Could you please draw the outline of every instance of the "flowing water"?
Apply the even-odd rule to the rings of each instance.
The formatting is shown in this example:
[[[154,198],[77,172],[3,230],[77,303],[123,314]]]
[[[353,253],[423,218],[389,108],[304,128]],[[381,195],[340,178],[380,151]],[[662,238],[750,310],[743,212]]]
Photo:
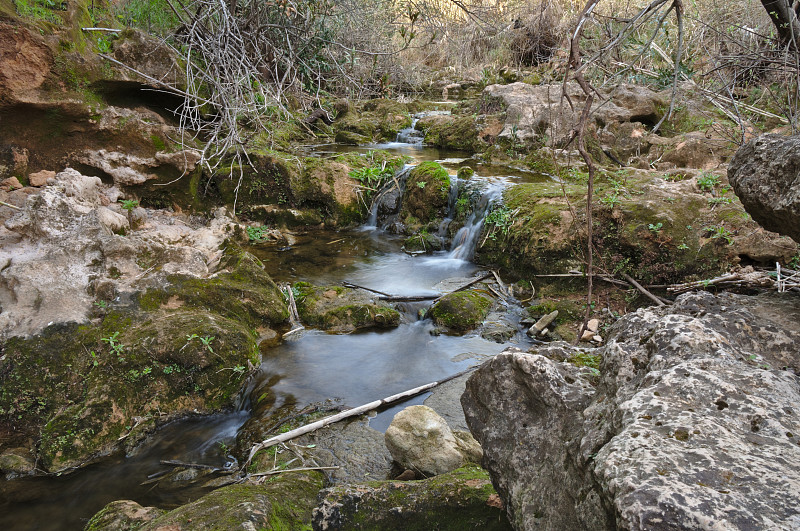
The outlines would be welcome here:
[[[264,352],[262,367],[250,385],[271,377],[278,404],[291,400],[303,405],[334,398],[348,406],[355,406],[424,384],[457,372],[503,350],[504,346],[475,336],[457,337],[432,334],[433,324],[415,317],[425,303],[399,305],[405,321],[395,329],[336,335],[308,329],[296,338]],[[232,446],[238,429],[249,418],[246,409],[230,413],[185,419],[162,428],[132,456],[116,455],[67,476],[0,481],[0,528],[41,530],[80,529],[88,518],[108,502],[118,499],[132,499],[144,505],[172,508],[205,493],[196,489],[169,489],[160,484],[141,484],[168,471],[158,461],[168,458],[223,467],[229,459],[226,448]],[[337,285],[345,281],[394,295],[438,294],[452,289],[453,281],[474,276],[479,268],[470,262],[487,207],[506,185],[520,181],[519,175],[500,178],[472,178],[481,185],[482,195],[473,215],[456,235],[450,250],[427,256],[411,256],[401,251],[402,239],[372,226],[349,232],[318,232],[299,236],[289,249],[266,245],[251,247],[277,282],[309,281],[317,285]],[[372,146],[411,156],[414,161],[442,160],[451,167],[465,162],[454,153],[404,143]],[[371,420],[371,426],[384,431],[396,410],[405,407],[407,403],[383,412]],[[316,147],[317,154],[336,153],[341,147]],[[456,192],[454,187],[451,203],[455,203]],[[450,279],[449,287],[439,284]]]

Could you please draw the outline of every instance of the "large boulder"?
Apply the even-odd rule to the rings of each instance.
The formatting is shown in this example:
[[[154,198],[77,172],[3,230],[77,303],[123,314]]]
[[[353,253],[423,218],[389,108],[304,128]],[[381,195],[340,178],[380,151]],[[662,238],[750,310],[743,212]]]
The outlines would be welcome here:
[[[564,86],[560,84],[534,86],[520,82],[504,85],[490,85],[483,90],[484,104],[489,111],[497,109],[505,111],[505,122],[497,138],[510,141],[531,143],[546,139],[556,144],[562,144],[569,136],[580,115],[586,96],[575,81],[566,85],[566,92],[574,107],[570,106],[562,96]],[[666,101],[658,94],[643,86],[622,84],[605,94],[609,100],[596,98],[593,108],[592,118],[596,125],[602,127],[613,122],[637,122],[652,125],[658,121]]]
[[[800,457],[798,404],[800,393],[797,374],[800,369],[800,300],[772,295],[753,297],[695,293],[682,296],[670,307],[641,309],[615,323],[607,346],[592,353],[601,357],[599,385],[592,387],[595,370],[555,360],[576,359],[587,354],[566,344],[552,344],[531,354],[508,350],[486,364],[470,378],[462,401],[470,428],[484,449],[484,459],[516,529],[796,529],[800,521],[800,471],[796,465]]]
[[[735,192],[752,218],[767,229],[792,237],[796,241],[800,242],[800,135],[788,137],[774,134],[767,134],[749,141],[737,151],[728,168],[728,177]]]
[[[479,461],[481,457],[480,447],[470,434],[463,432],[453,432],[444,419],[428,406],[418,405],[405,408],[395,416],[385,434],[385,442],[394,460],[406,469],[413,470],[424,476],[431,476],[446,473],[462,466],[466,463]]]

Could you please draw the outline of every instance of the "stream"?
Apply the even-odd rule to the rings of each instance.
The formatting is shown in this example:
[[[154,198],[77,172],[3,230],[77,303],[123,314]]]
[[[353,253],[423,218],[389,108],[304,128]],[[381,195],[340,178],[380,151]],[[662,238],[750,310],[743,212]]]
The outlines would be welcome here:
[[[269,378],[276,382],[272,388],[278,398],[275,408],[290,401],[305,404],[333,399],[347,406],[353,407],[449,376],[503,350],[506,345],[488,341],[473,333],[462,337],[432,334],[434,327],[430,320],[419,320],[417,314],[430,303],[410,303],[398,305],[405,319],[396,329],[339,335],[309,329],[275,347],[264,349],[260,371],[249,381],[248,389]],[[222,466],[231,459],[227,455],[239,429],[249,417],[245,400],[238,411],[208,416],[189,417],[163,427],[129,457],[119,453],[76,472],[59,477],[35,477],[0,482],[0,527],[7,529],[55,530],[82,528],[93,514],[113,500],[131,499],[143,505],[172,508],[192,500],[209,491],[189,488],[168,488],[161,484],[143,483],[166,472],[158,461],[168,459]],[[369,226],[357,230],[334,232],[326,231],[300,235],[291,248],[279,250],[275,245],[255,245],[248,249],[264,262],[275,282],[307,281],[317,285],[337,285],[345,281],[395,295],[440,294],[480,272],[479,267],[468,260],[480,231],[482,216],[478,214],[455,236],[453,249],[426,256],[410,256],[401,250],[403,238]],[[397,142],[363,147],[327,145],[309,148],[321,156],[348,150],[384,149],[413,157],[412,165],[427,160],[441,161],[452,175],[465,160],[467,154],[443,152],[417,143]],[[503,187],[541,177],[524,170],[515,175],[491,176],[491,168],[479,168],[486,176],[471,178],[485,181],[485,190],[497,194]],[[379,413],[369,421],[371,426],[384,432],[397,410],[423,400],[425,395]],[[518,333],[512,342],[525,342],[524,334]]]

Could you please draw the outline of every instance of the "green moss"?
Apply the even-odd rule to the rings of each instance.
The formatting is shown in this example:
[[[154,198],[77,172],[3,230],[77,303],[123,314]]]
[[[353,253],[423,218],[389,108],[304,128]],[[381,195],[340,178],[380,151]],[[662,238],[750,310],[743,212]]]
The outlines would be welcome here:
[[[333,517],[343,529],[370,530],[401,529],[411,531],[480,529],[485,530],[511,530],[502,508],[491,502],[497,496],[487,472],[477,467],[468,466],[426,480],[405,482],[389,481],[369,482],[356,489],[344,487],[335,487],[325,492],[325,501],[334,512]]]
[[[492,306],[492,300],[488,297],[473,291],[461,291],[446,295],[432,306],[428,314],[436,324],[443,326],[456,332],[464,332],[472,329],[481,324]]]
[[[478,137],[478,130],[475,121],[472,117],[464,116],[453,116],[451,117],[436,117],[437,119],[426,124],[421,121],[419,127],[424,127],[425,137],[425,142],[432,145],[443,148],[467,151],[479,151],[483,146]]]
[[[403,248],[406,252],[413,253],[421,252],[428,253],[441,250],[444,248],[442,240],[437,236],[426,231],[422,231],[406,239],[403,244]]]
[[[423,162],[414,168],[410,173],[407,180],[401,215],[410,225],[409,217],[414,217],[419,223],[424,224],[445,216],[448,205],[451,182],[448,172],[439,164],[435,162]]]
[[[388,306],[372,303],[369,297],[362,292],[338,286],[316,287],[304,282],[294,283],[295,296],[300,317],[305,324],[336,332],[350,332],[357,329],[376,327],[394,327],[400,324],[400,313]]]
[[[263,530],[279,530],[302,531],[310,530],[311,514],[316,504],[317,493],[322,487],[322,474],[318,472],[306,472],[302,473],[285,473],[269,480],[262,485],[245,484],[227,486],[216,490],[195,501],[168,512],[138,528],[142,531],[186,526],[189,521],[193,529],[233,529],[242,528],[245,523]],[[91,520],[96,522],[105,510],[104,519],[110,519],[108,508],[114,509],[113,503]]]

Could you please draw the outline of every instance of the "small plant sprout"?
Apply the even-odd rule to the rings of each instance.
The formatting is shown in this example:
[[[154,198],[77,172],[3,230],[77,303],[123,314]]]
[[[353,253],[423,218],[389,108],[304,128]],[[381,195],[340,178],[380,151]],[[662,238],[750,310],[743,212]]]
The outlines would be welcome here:
[[[648,230],[656,234],[660,232],[663,227],[663,222],[659,222],[655,224],[648,224]]]
[[[122,206],[121,204],[122,209],[127,211],[127,215],[130,227],[133,228],[133,210],[139,206],[139,200],[121,200]]]
[[[108,343],[111,350],[112,354],[116,355],[121,363],[125,361],[123,354],[124,354],[125,346],[117,341],[117,338],[120,332],[118,331],[105,338],[101,338],[101,341]]]

